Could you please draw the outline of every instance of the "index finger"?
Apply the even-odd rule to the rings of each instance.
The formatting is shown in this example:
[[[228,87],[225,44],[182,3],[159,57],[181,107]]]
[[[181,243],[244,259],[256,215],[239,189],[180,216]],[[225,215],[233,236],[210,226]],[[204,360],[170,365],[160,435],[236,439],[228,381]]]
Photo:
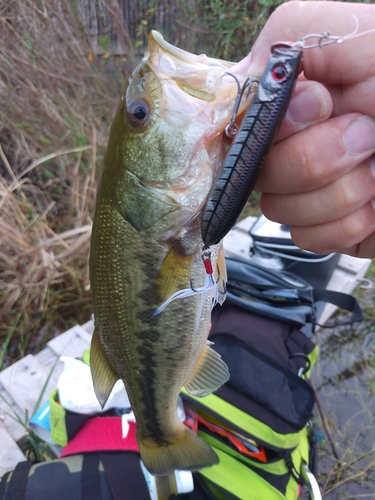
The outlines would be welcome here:
[[[271,16],[257,40],[251,52],[250,74],[261,74],[268,59],[271,45],[279,41],[298,41],[307,34],[330,32],[331,35],[340,36],[350,35],[356,28],[355,16],[358,21],[358,34],[375,28],[375,5],[329,1],[325,2],[293,1],[280,5]],[[304,74],[308,79],[323,82],[328,85],[353,85],[358,82],[362,82],[375,75],[375,31],[364,35],[346,39],[341,43],[337,43],[319,48],[305,49],[303,61]]]

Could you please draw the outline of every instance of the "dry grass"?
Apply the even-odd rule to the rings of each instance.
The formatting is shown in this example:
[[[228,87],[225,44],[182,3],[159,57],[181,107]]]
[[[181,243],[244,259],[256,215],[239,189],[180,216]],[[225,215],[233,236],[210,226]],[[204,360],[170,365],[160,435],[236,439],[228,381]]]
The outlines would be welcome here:
[[[66,0],[43,2],[24,0],[12,1],[0,0],[0,11],[0,156],[0,338],[2,345],[0,352],[0,369],[27,352],[38,351],[54,332],[67,328],[72,321],[82,322],[90,316],[87,262],[98,165],[101,161],[106,143],[110,123],[121,87],[121,66],[108,69],[110,61],[95,57],[88,42],[84,38],[78,15],[71,11],[72,3]]]

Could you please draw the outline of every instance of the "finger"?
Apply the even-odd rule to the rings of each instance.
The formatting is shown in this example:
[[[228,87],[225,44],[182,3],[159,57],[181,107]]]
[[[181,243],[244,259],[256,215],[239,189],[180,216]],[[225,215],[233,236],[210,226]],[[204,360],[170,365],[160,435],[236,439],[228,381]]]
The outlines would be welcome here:
[[[332,112],[332,102],[331,95],[327,89],[322,85],[313,81],[299,81],[297,84],[290,104],[277,136],[276,143],[295,133],[305,129],[315,124],[328,119]]]
[[[349,35],[356,27],[353,13],[358,20],[358,32],[363,32],[373,29],[375,24],[375,6],[368,4],[356,4],[337,2],[306,2],[285,2],[274,11],[252,49],[250,67],[250,74],[261,74],[268,59],[271,45],[276,42],[282,40],[298,41],[307,34],[329,32],[333,35]],[[308,79],[325,82],[332,85],[349,85],[366,80],[374,74],[375,54],[373,48],[375,44],[375,33],[370,33],[363,36],[346,40],[342,43],[313,49],[305,49],[303,59],[304,73]]]
[[[352,256],[362,258],[374,258],[375,240],[375,232],[369,235],[369,236],[359,243],[350,248],[340,252],[345,253]]]
[[[279,219],[285,224],[295,226],[311,226],[334,221],[347,216],[359,209],[375,198],[375,157],[372,161],[368,160],[333,182],[317,190],[304,193],[284,195],[266,194],[262,197],[261,205],[264,214],[272,220]]]
[[[306,129],[276,144],[272,149],[266,160],[255,189],[264,192],[279,194],[287,194],[312,191],[334,181],[359,164],[375,152],[375,120],[356,114],[352,114],[334,118]]]
[[[321,254],[336,252],[348,253],[359,256],[360,252],[362,257],[365,252],[369,252],[367,256],[373,256],[374,250],[369,248],[369,242],[373,241],[375,229],[375,202],[373,201],[368,203],[355,212],[341,219],[321,225],[305,227],[291,227],[291,235],[294,243],[300,247]]]
[[[375,106],[372,104],[374,101],[375,75],[363,81],[350,86],[334,85],[336,86],[328,86],[327,90],[329,90],[332,100],[333,105],[332,112],[332,116],[337,116],[353,112],[357,112],[369,115],[375,118]]]

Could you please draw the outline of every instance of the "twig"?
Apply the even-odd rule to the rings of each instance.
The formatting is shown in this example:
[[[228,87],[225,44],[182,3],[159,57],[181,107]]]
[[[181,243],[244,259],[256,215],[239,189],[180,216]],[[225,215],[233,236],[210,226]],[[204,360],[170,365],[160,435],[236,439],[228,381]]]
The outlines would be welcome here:
[[[333,454],[336,460],[340,463],[340,458],[338,453],[335,447],[332,437],[330,433],[328,424],[325,416],[318,396],[314,386],[312,382],[310,381],[312,387],[315,393],[315,398],[318,410],[323,423],[324,428],[331,448]]]
[[[35,161],[20,173],[17,178],[17,181],[13,183],[10,187],[11,191],[12,190],[16,189],[18,181],[25,175],[33,169],[39,165],[51,159],[65,154],[69,154],[86,150],[92,149],[92,146],[86,146],[78,147],[61,151],[47,155]]]

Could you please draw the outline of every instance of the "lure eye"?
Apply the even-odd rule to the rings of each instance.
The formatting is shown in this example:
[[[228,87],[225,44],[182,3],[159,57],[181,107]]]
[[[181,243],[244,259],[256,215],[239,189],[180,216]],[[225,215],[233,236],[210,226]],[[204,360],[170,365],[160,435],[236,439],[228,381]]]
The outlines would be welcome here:
[[[127,108],[127,114],[129,122],[133,127],[140,127],[148,124],[151,114],[151,110],[149,105],[146,101],[139,99],[135,99],[137,100],[132,101]]]
[[[275,81],[280,82],[284,81],[287,77],[288,73],[286,67],[282,64],[278,64],[274,66],[272,70],[272,76]]]

